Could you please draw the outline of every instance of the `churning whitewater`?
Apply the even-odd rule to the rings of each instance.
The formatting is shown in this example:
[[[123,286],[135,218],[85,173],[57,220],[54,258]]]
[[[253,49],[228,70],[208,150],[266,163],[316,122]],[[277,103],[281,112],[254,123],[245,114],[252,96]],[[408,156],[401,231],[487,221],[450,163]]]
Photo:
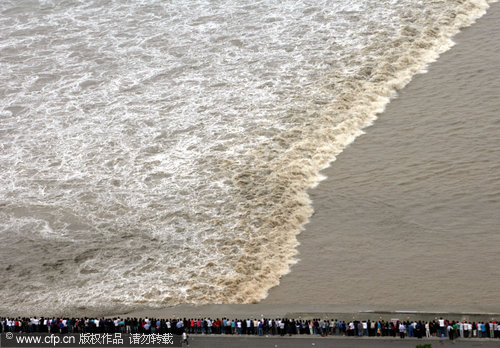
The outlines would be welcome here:
[[[405,86],[413,76],[452,45],[451,37],[486,12],[488,0],[407,0],[237,1],[35,1],[5,0],[0,3],[0,98],[0,236],[2,311],[41,313],[89,308],[112,310],[183,303],[253,303],[263,298],[296,259],[297,235],[312,213],[306,190],[321,181],[320,172],[375,119],[397,90]]]

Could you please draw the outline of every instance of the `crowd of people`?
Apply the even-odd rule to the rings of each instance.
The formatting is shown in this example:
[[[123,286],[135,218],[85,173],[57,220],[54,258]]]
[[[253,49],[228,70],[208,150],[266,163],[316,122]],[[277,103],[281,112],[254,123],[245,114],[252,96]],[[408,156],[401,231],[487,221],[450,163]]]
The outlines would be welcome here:
[[[349,336],[360,337],[364,336],[375,337],[410,337],[423,338],[436,337],[453,339],[458,338],[500,338],[500,324],[493,320],[486,322],[451,321],[442,318],[430,321],[400,321],[396,319],[373,321],[368,320],[364,321],[355,320],[350,321],[315,319],[310,320],[282,318],[274,319],[262,318],[258,319],[196,318],[171,319],[139,318],[57,318],[32,317],[28,318],[0,318],[0,333],[9,332],[36,333],[121,333],[125,334],[142,333],[146,334],[153,333],[161,334],[168,333],[180,335],[184,333],[190,334],[253,335],[261,336],[266,335],[294,335]]]

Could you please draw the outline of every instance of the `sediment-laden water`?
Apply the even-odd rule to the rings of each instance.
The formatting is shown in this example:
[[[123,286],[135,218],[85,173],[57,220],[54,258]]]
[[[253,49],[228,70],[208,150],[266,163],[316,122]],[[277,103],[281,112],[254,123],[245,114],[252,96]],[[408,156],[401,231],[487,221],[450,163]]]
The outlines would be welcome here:
[[[303,2],[266,0],[257,2],[235,1],[110,1],[1,1],[0,9],[0,237],[2,310],[38,312],[84,308],[118,309],[186,303],[250,303],[261,300],[295,261],[297,235],[313,212],[306,192],[323,178],[318,174],[377,117],[396,91],[452,45],[451,37],[485,13],[489,1],[327,1]]]

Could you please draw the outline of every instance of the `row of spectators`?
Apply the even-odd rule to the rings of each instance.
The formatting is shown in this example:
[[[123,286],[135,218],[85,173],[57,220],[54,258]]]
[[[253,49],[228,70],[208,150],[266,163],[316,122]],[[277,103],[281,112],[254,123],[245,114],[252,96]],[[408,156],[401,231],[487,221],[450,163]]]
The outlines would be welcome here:
[[[0,332],[22,332],[29,333],[38,332],[67,334],[66,333],[152,333],[162,334],[166,333],[179,334],[186,332],[190,334],[272,335],[306,335],[369,336],[418,337],[439,337],[453,339],[457,337],[468,338],[500,338],[500,326],[496,321],[484,322],[452,321],[443,319],[428,321],[399,321],[398,319],[374,321],[348,321],[316,319],[309,320],[280,318],[276,319],[236,319],[218,318],[214,320],[209,318],[186,319],[126,318],[56,318],[33,317],[29,318],[0,318]]]

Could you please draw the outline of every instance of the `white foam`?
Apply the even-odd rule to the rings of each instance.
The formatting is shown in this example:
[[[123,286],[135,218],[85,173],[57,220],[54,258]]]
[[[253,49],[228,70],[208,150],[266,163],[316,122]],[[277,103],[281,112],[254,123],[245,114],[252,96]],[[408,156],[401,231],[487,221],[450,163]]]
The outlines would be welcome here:
[[[485,0],[461,5],[444,1],[416,5],[411,1],[321,1],[310,5],[287,0],[278,4],[264,0],[256,7],[243,3],[171,2],[91,4],[79,2],[42,2],[39,8],[29,8],[12,1],[1,2],[0,49],[2,95],[0,141],[3,150],[0,154],[0,203],[4,204],[4,233],[25,234],[29,229],[33,253],[40,253],[50,240],[53,257],[75,261],[49,263],[38,273],[59,278],[80,269],[75,282],[63,279],[56,286],[36,274],[31,281],[48,286],[40,297],[31,297],[40,308],[61,308],[65,306],[161,305],[182,302],[253,302],[263,297],[295,260],[296,235],[312,212],[306,191],[324,178],[318,174],[382,112],[389,99],[428,63],[451,46],[451,35],[485,11]],[[27,291],[29,284],[10,284],[5,296],[12,308],[24,308],[33,304],[16,304],[19,292]],[[436,29],[438,37],[434,42],[422,33],[440,21],[448,22]],[[34,268],[20,255],[8,253],[12,263]],[[46,223],[37,229],[21,221],[27,218],[42,219]],[[410,44],[418,38],[430,47],[418,48]],[[16,279],[16,273],[1,273],[8,283]],[[50,291],[67,293],[65,299],[50,295]],[[448,21],[452,11],[460,13],[456,22]],[[80,300],[82,290],[92,294],[91,299]],[[39,214],[36,204],[44,205],[43,219]],[[84,261],[74,255],[89,256]],[[14,212],[23,209],[22,218]]]

